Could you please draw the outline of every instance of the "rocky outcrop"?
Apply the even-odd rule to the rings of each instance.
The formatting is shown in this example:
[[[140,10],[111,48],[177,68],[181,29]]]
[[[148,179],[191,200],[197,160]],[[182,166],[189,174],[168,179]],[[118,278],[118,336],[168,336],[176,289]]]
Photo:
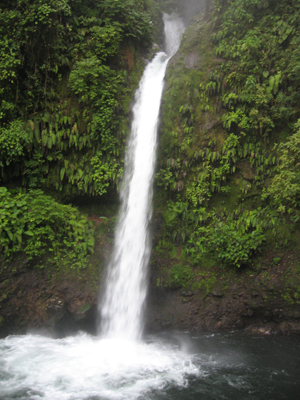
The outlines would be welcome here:
[[[78,277],[61,277],[60,282],[57,277],[50,277],[46,271],[29,269],[24,268],[19,274],[2,281],[0,285],[2,294],[0,300],[0,338],[9,334],[22,333],[40,330],[44,333],[50,334],[56,336],[63,336],[79,330],[83,330],[91,332],[95,332],[96,326],[96,309],[95,304],[97,300],[97,294],[88,281],[87,277],[82,276]]]
[[[154,332],[168,330],[194,331],[239,330],[243,329],[252,333],[269,334],[300,334],[300,304],[291,304],[281,299],[271,296],[268,290],[259,293],[245,285],[239,285],[233,284],[224,294],[213,290],[206,294],[188,291],[151,287],[146,320],[146,327],[148,332]]]
[[[300,306],[293,284],[296,280],[291,271],[286,259],[282,258],[278,265],[270,267],[265,265],[256,273],[230,275],[230,280],[224,281],[218,280],[212,283],[205,282],[202,289],[192,287],[172,289],[157,284],[161,266],[157,261],[151,268],[151,277],[145,317],[146,325],[146,332],[154,333],[166,330],[195,331],[238,330],[243,329],[258,334],[300,334]],[[54,276],[43,270],[35,270],[23,264],[22,268],[18,269],[13,276],[0,282],[0,337],[15,333],[25,333],[31,331],[49,334],[58,337],[74,333],[81,330],[94,334],[97,330],[97,313],[98,281],[93,285],[88,272],[66,276],[62,273]]]

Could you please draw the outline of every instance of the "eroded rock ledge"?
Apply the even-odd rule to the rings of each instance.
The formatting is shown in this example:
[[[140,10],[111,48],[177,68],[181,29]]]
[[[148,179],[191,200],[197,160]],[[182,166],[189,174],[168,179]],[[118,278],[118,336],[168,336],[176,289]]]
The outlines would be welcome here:
[[[235,285],[224,295],[219,292],[213,291],[207,295],[179,290],[173,290],[161,288],[152,288],[150,294],[147,315],[147,331],[154,332],[168,330],[208,331],[225,330],[239,330],[244,329],[250,332],[265,334],[300,334],[300,305],[292,305],[282,301],[273,299],[268,300],[264,299],[264,293],[259,293],[255,292],[245,285],[238,287]]]
[[[168,330],[208,331],[227,330],[245,330],[256,333],[267,334],[300,334],[300,304],[285,295],[289,292],[285,280],[280,276],[285,274],[278,265],[276,275],[273,268],[271,278],[264,270],[256,276],[249,276],[241,281],[234,279],[224,290],[219,282],[204,290],[174,289],[156,286],[158,270],[152,269],[151,282],[148,298],[146,314],[146,332],[153,333]],[[24,333],[34,331],[53,335],[59,337],[83,330],[93,334],[97,332],[97,306],[98,290],[97,285],[91,283],[88,275],[74,276],[67,277],[62,275],[60,282],[57,277],[51,277],[44,270],[36,271],[24,265],[16,275],[0,283],[1,288],[0,309],[1,320],[0,333],[2,337],[9,334]]]

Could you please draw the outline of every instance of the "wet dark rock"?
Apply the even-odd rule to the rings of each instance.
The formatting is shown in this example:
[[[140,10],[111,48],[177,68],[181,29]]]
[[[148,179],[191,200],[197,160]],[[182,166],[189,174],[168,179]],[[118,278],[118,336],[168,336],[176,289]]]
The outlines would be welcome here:
[[[221,292],[213,291],[212,294],[213,297],[219,298],[223,297],[223,294]]]
[[[280,313],[281,312],[277,309],[274,309],[272,313],[274,317],[279,317]]]
[[[62,318],[66,315],[67,311],[67,310],[63,304],[52,304],[54,305],[49,305],[47,309],[47,313],[48,319],[45,321],[47,326],[55,327]]]
[[[8,294],[2,294],[4,295],[0,295],[0,303],[6,300],[8,296],[6,295]]]
[[[181,292],[181,296],[187,297],[191,297],[195,294],[191,291],[183,291],[185,292]]]
[[[161,325],[161,329],[164,330],[168,330],[172,328],[172,323],[169,321],[162,321],[160,325]]]
[[[296,334],[300,334],[300,323],[296,323],[294,322],[293,324],[293,322],[289,324],[290,330],[291,333]]]
[[[242,175],[245,180],[250,181],[254,181],[255,179],[256,174],[255,173],[252,168],[248,168],[250,169],[243,170]]]
[[[282,334],[286,334],[290,333],[290,327],[288,322],[282,322],[279,326],[278,328],[280,333]]]
[[[85,316],[91,308],[91,304],[87,303],[83,304],[78,308],[78,309],[76,313],[76,315],[80,318],[84,318]]]
[[[238,319],[234,324],[234,326],[233,324],[234,329],[243,329],[244,327],[244,323],[242,319]]]
[[[265,316],[263,317],[271,318],[272,316],[272,312],[270,310],[266,310],[268,311],[265,311],[263,315]]]
[[[282,284],[276,288],[276,293],[272,296],[266,288],[269,279],[269,275],[260,274],[257,278],[251,278],[246,285],[240,281],[234,281],[223,290],[219,282],[212,286],[208,296],[206,290],[173,290],[160,286],[156,286],[157,280],[160,276],[151,271],[151,282],[145,315],[146,331],[151,333],[173,329],[194,331],[211,330],[245,329],[262,334],[277,333],[289,334],[293,333],[300,334],[300,305],[287,303],[277,294],[278,290],[282,290]],[[43,329],[55,336],[60,337],[80,330],[92,333],[96,332],[98,323],[97,308],[97,292],[91,292],[88,277],[80,280],[64,278],[59,281],[49,280],[43,270],[29,270],[8,281],[6,275],[0,283],[1,310],[0,337],[13,333],[24,333],[38,329]],[[167,261],[163,259],[157,271],[164,267]]]
[[[190,53],[186,55],[184,61],[185,67],[190,69],[197,68],[200,60],[202,60],[201,59],[198,54],[194,53]]]
[[[91,306],[87,304],[79,308],[86,311],[73,313],[66,309],[64,315],[57,322],[53,327],[53,334],[57,337],[63,337],[67,335],[73,334],[79,331],[83,331],[87,332],[91,334],[96,334],[97,328],[97,309],[96,305]]]
[[[254,314],[253,310],[249,309],[248,308],[247,315],[250,317],[252,317]]]
[[[259,334],[266,335],[270,335],[276,331],[276,325],[275,323],[271,323],[264,326],[260,326],[254,325],[255,324],[249,326],[245,329],[247,332]]]

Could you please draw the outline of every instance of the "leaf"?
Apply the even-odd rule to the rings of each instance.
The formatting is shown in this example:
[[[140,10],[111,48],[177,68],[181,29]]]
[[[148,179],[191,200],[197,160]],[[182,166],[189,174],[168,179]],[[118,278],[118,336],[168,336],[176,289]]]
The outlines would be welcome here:
[[[268,71],[264,71],[263,74],[263,75],[266,79],[269,75],[269,72]]]
[[[60,176],[61,180],[63,180],[65,173],[65,168],[61,168],[60,172]]]
[[[273,89],[275,81],[275,77],[274,76],[270,76],[269,81],[269,85],[271,89]]]
[[[28,120],[27,122],[31,129],[34,130],[35,125],[33,121],[32,120]]]
[[[13,236],[12,232],[8,229],[5,229],[8,236],[11,241],[13,241]]]
[[[18,241],[19,245],[23,244],[22,243],[22,235],[18,234],[17,233],[16,237]]]

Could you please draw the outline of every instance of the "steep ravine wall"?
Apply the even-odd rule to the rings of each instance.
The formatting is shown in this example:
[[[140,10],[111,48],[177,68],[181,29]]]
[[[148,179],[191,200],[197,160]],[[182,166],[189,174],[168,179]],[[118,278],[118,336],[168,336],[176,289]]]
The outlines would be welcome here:
[[[158,176],[155,189],[155,206],[153,252],[150,270],[151,280],[147,318],[147,326],[149,330],[171,329],[204,330],[229,329],[246,329],[250,331],[265,333],[300,333],[300,265],[299,232],[296,224],[288,223],[276,229],[276,235],[268,232],[263,247],[242,266],[223,265],[217,257],[219,249],[215,249],[213,257],[208,251],[207,256],[194,260],[189,245],[196,236],[191,236],[188,225],[192,227],[196,213],[202,206],[204,218],[221,212],[220,222],[239,209],[254,210],[264,206],[261,200],[261,192],[270,182],[269,178],[258,184],[257,169],[251,163],[251,159],[238,161],[227,176],[226,191],[213,190],[199,207],[189,193],[191,182],[199,182],[199,175],[207,168],[214,168],[214,159],[230,135],[222,122],[227,109],[220,101],[226,92],[226,81],[221,82],[222,94],[216,95],[202,89],[210,85],[216,76],[223,77],[227,60],[216,53],[216,47],[211,37],[221,28],[216,26],[211,15],[207,17],[208,8],[193,19],[184,36],[180,49],[170,62],[166,76],[166,87],[163,100],[160,142],[158,152]],[[272,152],[274,137],[269,143],[265,140],[266,151]],[[275,125],[273,136],[280,140],[277,132],[280,128]],[[197,236],[201,242],[201,228]],[[208,232],[202,228],[202,236]],[[200,154],[205,150],[202,160]]]
[[[168,240],[166,210],[168,201],[174,201],[182,195],[182,185],[186,184],[184,166],[175,179],[175,190],[166,191],[155,182],[154,216],[152,225],[153,239],[153,253],[149,270],[150,285],[145,317],[147,333],[168,330],[212,331],[216,330],[241,329],[266,334],[273,333],[300,334],[300,306],[298,297],[300,276],[300,252],[297,245],[298,231],[293,232],[294,244],[287,248],[280,245],[281,237],[274,239],[253,261],[253,265],[247,265],[240,268],[225,268],[218,263],[209,259],[205,262],[194,263],[184,254],[183,243]],[[100,206],[87,212],[96,227],[96,250],[87,269],[79,271],[62,271],[35,269],[24,260],[18,261],[1,275],[0,314],[0,335],[36,330],[60,336],[82,329],[95,334],[96,328],[96,306],[98,295],[99,277],[108,261],[111,249],[113,218],[108,214],[108,220],[99,218],[104,208]],[[201,82],[206,85],[210,71],[218,70],[225,60],[215,54],[210,41],[212,28],[203,11],[194,20],[186,32],[179,52],[170,62],[166,79],[166,86],[162,108],[160,140],[158,151],[158,172],[170,158],[168,152],[176,142],[172,133],[181,126],[179,107],[191,104]],[[218,144],[223,142],[226,134],[220,121],[222,111],[215,107],[214,99],[209,99],[210,109],[204,112],[194,108],[193,144],[198,150],[209,141],[216,139]],[[248,162],[239,164],[235,173],[228,178],[230,193],[212,195],[212,208],[224,204],[234,210],[243,201],[253,204],[259,200],[254,192],[242,199],[240,193],[245,186],[253,184],[255,172]],[[177,265],[184,266],[191,280],[182,282],[172,275],[172,268]],[[186,145],[183,134],[180,139],[182,150]],[[175,156],[170,162],[171,167],[176,161]]]
[[[222,283],[221,278],[211,285],[202,290],[172,289],[157,287],[155,275],[158,271],[153,271],[152,282],[150,289],[148,307],[146,315],[146,323],[147,331],[152,332],[168,330],[186,330],[194,332],[200,331],[237,330],[243,329],[249,332],[265,334],[300,334],[300,306],[284,299],[282,295],[287,289],[284,275],[286,268],[266,268],[259,275],[255,276],[238,277],[232,278],[226,282],[226,287],[222,289]],[[221,270],[219,275],[223,276]]]

